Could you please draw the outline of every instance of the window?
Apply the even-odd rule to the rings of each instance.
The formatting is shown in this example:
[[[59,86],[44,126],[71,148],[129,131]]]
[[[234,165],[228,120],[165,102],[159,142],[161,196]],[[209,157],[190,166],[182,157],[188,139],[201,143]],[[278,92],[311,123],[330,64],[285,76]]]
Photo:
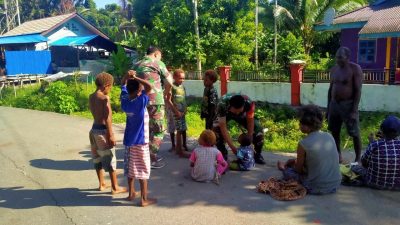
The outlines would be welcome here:
[[[359,44],[358,61],[360,63],[371,63],[375,62],[376,48],[376,40],[359,40]]]

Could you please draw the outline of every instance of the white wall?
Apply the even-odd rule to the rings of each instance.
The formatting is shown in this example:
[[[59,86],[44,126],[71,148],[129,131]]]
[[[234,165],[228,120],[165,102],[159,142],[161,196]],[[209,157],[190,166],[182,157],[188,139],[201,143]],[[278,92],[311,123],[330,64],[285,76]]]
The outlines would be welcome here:
[[[228,93],[240,93],[244,94],[248,96],[253,100],[258,101],[267,101],[271,103],[286,104],[290,104],[291,96],[290,92],[291,88],[290,83],[279,83],[257,82],[246,82],[232,81],[228,83]],[[186,87],[187,96],[202,97],[204,88],[203,81],[201,80],[186,80],[184,83],[185,89]],[[217,89],[220,97],[220,82],[218,81],[214,85]]]
[[[360,102],[359,109],[363,111],[377,111],[396,112],[400,112],[400,86],[394,85],[367,84],[363,84],[362,89],[362,94]],[[315,104],[323,107],[327,107],[327,95],[329,84],[321,83],[317,84],[301,83],[301,104]]]
[[[266,101],[270,103],[274,103],[290,105],[291,101],[291,84],[289,83],[252,82],[246,82],[232,81],[228,83],[228,92],[242,93],[247,95],[252,99],[256,101]],[[400,85],[363,84],[362,89],[362,94],[359,109],[363,111],[375,111],[400,112]],[[301,83],[301,92],[300,101],[302,105],[310,104],[314,104],[322,107],[326,107],[327,101],[327,96],[329,85],[328,83],[319,83],[315,84],[311,83]],[[186,80],[184,84],[186,86],[187,96],[202,97],[204,88],[202,80]],[[214,85],[218,89],[218,93],[220,96],[220,83],[218,82]]]

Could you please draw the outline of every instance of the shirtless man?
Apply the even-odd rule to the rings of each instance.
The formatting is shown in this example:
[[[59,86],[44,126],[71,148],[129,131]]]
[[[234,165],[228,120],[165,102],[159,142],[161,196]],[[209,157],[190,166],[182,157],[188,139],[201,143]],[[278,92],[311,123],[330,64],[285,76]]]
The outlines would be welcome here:
[[[345,123],[348,133],[353,139],[354,148],[356,157],[355,158],[355,162],[359,162],[361,154],[361,142],[359,124],[359,119],[358,106],[360,101],[361,95],[362,81],[363,77],[361,67],[355,63],[349,62],[350,50],[345,47],[341,47],[337,50],[336,57],[336,66],[333,67],[330,72],[331,78],[328,94],[327,116],[328,120],[328,128],[331,132],[335,140],[339,156],[339,162],[343,161],[340,148],[340,135],[342,123]]]
[[[99,190],[102,191],[107,187],[104,180],[104,174],[103,169],[109,172],[112,185],[112,194],[127,192],[127,189],[118,185],[116,171],[116,159],[114,147],[116,144],[112,128],[112,113],[109,95],[113,84],[113,77],[109,74],[104,72],[97,75],[96,78],[95,83],[97,87],[96,91],[89,96],[89,107],[94,119],[93,125],[89,133],[89,137],[91,146],[91,151],[95,168],[99,182]]]

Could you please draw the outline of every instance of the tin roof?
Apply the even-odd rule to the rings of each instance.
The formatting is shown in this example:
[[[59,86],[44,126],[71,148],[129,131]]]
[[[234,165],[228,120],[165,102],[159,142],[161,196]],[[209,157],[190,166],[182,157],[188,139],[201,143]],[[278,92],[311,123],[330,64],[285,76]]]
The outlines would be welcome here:
[[[361,29],[360,34],[383,33],[385,33],[400,32],[400,0],[398,4],[398,5],[375,11],[368,20],[367,24]]]
[[[363,37],[377,38],[379,37],[400,36],[400,0],[378,0],[373,4],[366,6],[345,14],[337,16],[330,25],[321,23],[317,24],[314,29],[319,30],[336,30],[352,28],[361,28],[359,35]]]
[[[12,36],[30,34],[41,33],[46,31],[63,22],[76,14],[77,13],[71,13],[69,14],[61,15],[57,16],[40,19],[25,22],[19,26],[4,34],[3,36]]]

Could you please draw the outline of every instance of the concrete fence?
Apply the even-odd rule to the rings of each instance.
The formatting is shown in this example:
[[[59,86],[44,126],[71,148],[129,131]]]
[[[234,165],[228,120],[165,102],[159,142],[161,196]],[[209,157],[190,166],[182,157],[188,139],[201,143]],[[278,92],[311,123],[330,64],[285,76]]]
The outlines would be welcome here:
[[[291,105],[291,83],[254,82],[248,82],[232,81],[228,83],[228,93],[241,93],[245,94],[255,101],[274,103],[280,104]],[[400,112],[400,86],[395,85],[363,84],[362,89],[362,95],[359,108],[363,111],[375,111],[396,112]],[[323,107],[326,107],[327,103],[327,96],[329,85],[328,83],[300,83],[300,105],[313,104]],[[202,97],[204,88],[202,80],[186,80],[184,84],[185,85],[188,96],[198,97]],[[220,82],[216,82],[215,86],[220,94]]]

